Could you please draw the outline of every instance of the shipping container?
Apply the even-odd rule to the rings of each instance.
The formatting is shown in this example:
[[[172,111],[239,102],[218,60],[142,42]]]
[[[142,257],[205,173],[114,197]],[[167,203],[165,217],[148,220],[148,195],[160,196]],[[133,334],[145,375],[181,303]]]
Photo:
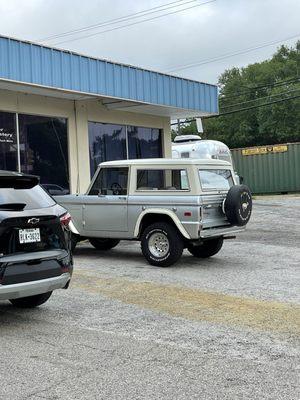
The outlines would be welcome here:
[[[300,192],[300,143],[290,143],[274,145],[235,149],[231,150],[236,170],[240,176],[244,177],[244,183],[249,186],[254,194],[281,193],[285,193]]]

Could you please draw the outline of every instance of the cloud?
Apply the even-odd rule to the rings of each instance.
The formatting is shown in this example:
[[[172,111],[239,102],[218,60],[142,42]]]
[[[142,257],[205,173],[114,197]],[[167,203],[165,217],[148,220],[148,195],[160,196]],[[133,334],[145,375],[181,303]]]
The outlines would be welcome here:
[[[181,65],[200,62],[204,60],[283,38],[300,33],[299,19],[300,11],[300,0],[217,0],[216,2],[126,28],[63,44],[62,47],[89,55],[162,71],[166,71]],[[138,2],[134,0],[89,0],[85,2],[81,0],[48,1],[38,0],[9,0],[0,0],[1,33],[23,39],[36,40],[47,36],[116,18],[170,2],[171,0],[142,0]],[[216,83],[219,75],[226,69],[235,66],[241,67],[270,57],[276,49],[276,44],[250,53],[180,71],[177,74],[194,79]],[[294,44],[295,40],[286,43],[290,45]],[[50,45],[56,41],[48,41]]]

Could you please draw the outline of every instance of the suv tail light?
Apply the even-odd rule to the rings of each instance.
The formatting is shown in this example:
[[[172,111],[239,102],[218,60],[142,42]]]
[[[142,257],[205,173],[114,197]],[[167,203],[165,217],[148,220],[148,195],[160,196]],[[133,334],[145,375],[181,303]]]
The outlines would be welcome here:
[[[71,215],[68,213],[65,214],[60,217],[60,221],[63,226],[66,227],[68,226],[71,220]]]

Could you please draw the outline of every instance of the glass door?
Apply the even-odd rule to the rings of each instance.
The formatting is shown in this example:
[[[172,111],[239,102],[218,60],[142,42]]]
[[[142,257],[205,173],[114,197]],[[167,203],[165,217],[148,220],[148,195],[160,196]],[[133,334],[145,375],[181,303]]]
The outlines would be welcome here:
[[[14,113],[0,112],[0,170],[18,171],[18,145],[16,125],[16,118]]]

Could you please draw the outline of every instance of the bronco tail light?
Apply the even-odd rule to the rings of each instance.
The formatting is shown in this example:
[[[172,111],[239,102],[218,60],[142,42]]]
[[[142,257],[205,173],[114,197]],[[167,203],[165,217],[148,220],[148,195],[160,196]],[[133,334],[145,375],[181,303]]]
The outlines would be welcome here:
[[[71,215],[68,213],[66,213],[60,217],[60,221],[63,226],[66,227],[68,226],[71,220]]]

